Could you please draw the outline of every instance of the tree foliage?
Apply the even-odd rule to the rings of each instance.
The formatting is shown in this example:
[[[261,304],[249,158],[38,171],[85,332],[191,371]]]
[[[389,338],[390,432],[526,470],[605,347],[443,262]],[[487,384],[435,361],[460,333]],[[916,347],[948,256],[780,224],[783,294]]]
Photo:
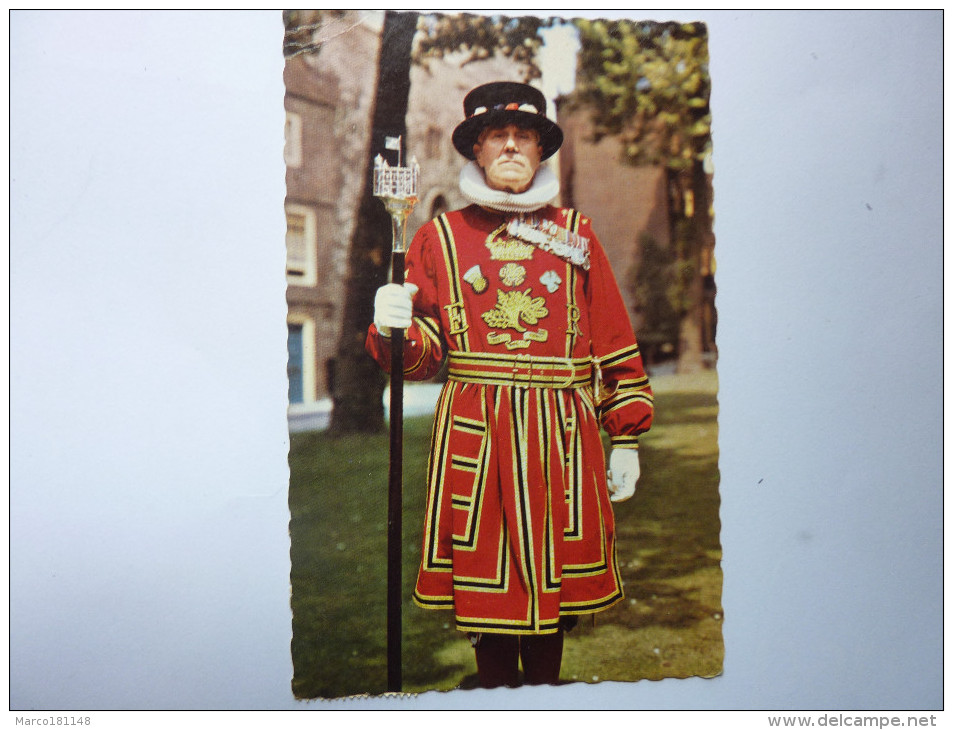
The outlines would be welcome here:
[[[327,26],[328,21],[342,20],[346,15],[346,11],[334,9],[325,9],[321,10],[286,10],[282,11],[283,22],[285,30],[283,40],[283,56],[288,59],[304,54],[316,54],[320,52],[323,41],[322,33]]]
[[[469,52],[461,65],[491,58],[498,53],[525,67],[525,81],[541,77],[541,71],[536,62],[537,54],[542,44],[541,29],[553,25],[555,18],[544,19],[526,16],[510,17],[500,15],[488,16],[466,14],[429,15],[422,19],[419,37],[414,52],[414,62],[426,66],[430,59],[440,59],[457,52]]]
[[[575,23],[580,33],[579,74],[573,100],[591,110],[596,140],[611,134],[620,140],[626,157],[631,163],[662,165],[674,171],[688,170],[694,163],[703,161],[710,149],[710,123],[707,31],[703,24],[647,23],[577,19]]]
[[[682,372],[701,369],[704,336],[703,257],[713,244],[710,212],[710,181],[704,164],[711,151],[710,89],[706,27],[700,23],[662,23],[576,19],[580,39],[580,52],[576,88],[568,105],[589,111],[594,142],[609,136],[619,140],[624,160],[633,165],[659,165],[667,171],[672,241],[670,251],[656,245],[641,249],[642,272],[633,284],[651,332],[648,336],[669,339],[677,329],[674,346]]]
[[[678,338],[682,304],[682,298],[675,267],[675,256],[671,247],[661,246],[654,237],[644,233],[640,239],[641,261],[628,272],[625,281],[628,288],[640,305],[639,309],[642,319],[638,333],[639,343],[647,362],[654,363],[663,359],[673,350]]]

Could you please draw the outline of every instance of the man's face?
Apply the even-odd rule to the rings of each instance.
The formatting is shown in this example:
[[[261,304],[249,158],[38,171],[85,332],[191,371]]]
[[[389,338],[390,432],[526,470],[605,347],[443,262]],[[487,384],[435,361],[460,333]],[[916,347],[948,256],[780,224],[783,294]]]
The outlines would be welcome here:
[[[483,169],[488,186],[493,189],[520,193],[528,189],[541,162],[542,149],[539,143],[539,135],[534,129],[523,129],[513,123],[502,127],[490,127],[483,131],[473,148],[477,164]]]

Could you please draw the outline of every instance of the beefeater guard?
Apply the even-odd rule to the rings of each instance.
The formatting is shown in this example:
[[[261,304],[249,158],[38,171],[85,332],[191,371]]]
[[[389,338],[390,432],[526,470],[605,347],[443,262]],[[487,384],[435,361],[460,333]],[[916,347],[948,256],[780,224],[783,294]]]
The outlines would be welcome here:
[[[578,211],[550,204],[559,194],[559,180],[544,162],[562,146],[563,130],[546,116],[546,98],[533,86],[512,82],[494,82],[474,88],[464,99],[464,119],[452,133],[453,146],[468,160],[460,173],[460,190],[471,204],[430,221],[417,232],[407,252],[404,284],[391,283],[379,288],[365,347],[385,371],[391,366],[391,329],[403,328],[404,379],[421,381],[436,375],[446,357],[449,376],[436,405],[421,558],[413,599],[421,608],[453,610],[457,629],[470,636],[482,687],[519,686],[521,662],[526,684],[557,684],[565,635],[581,616],[605,610],[624,598],[616,554],[615,521],[611,502],[631,498],[639,476],[638,437],[652,426],[653,396],[629,317],[607,259],[589,218]],[[607,468],[599,427],[608,432],[612,446]]]

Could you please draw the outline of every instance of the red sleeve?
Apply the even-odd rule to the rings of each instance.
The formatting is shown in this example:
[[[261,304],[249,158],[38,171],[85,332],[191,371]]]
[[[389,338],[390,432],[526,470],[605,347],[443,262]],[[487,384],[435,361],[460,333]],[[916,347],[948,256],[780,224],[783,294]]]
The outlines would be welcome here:
[[[409,380],[425,380],[436,375],[441,366],[446,348],[442,338],[439,302],[433,242],[437,239],[434,223],[428,223],[417,232],[407,252],[405,281],[417,286],[418,290],[414,297],[413,322],[405,333],[404,350],[404,377]],[[387,373],[391,370],[391,340],[380,333],[372,322],[369,328],[365,346],[366,350]]]
[[[638,436],[650,428],[653,417],[653,393],[644,369],[637,341],[631,326],[628,313],[603,248],[595,236],[590,236],[590,267],[586,290],[591,329],[590,335],[592,352],[598,373],[596,399],[601,424],[609,435],[613,446],[638,448]]]

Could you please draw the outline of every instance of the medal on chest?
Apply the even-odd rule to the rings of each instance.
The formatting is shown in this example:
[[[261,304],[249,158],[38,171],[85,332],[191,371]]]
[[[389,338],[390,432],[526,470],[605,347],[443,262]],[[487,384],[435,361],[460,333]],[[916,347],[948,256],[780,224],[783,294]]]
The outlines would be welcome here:
[[[506,227],[506,231],[513,239],[532,244],[540,248],[588,271],[590,265],[589,254],[589,239],[557,224],[549,219],[532,217],[526,218],[521,216],[510,220]]]
[[[485,244],[490,251],[491,259],[497,261],[518,261],[531,259],[535,248],[548,252],[588,271],[590,265],[589,254],[589,239],[565,228],[548,219],[543,218],[518,216],[494,230],[487,238]]]

